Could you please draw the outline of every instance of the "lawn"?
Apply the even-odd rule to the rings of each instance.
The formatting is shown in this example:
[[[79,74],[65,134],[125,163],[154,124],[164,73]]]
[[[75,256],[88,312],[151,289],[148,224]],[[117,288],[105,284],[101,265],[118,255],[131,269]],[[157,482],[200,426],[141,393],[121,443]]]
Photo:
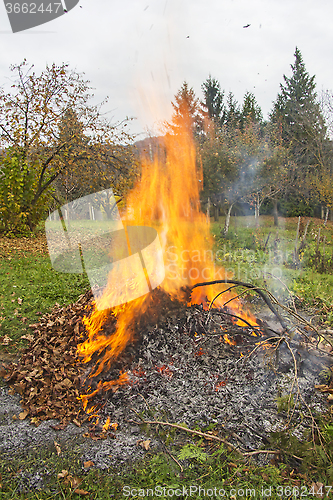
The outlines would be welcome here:
[[[262,467],[242,459],[222,445],[214,446],[210,442],[194,436],[179,443],[179,431],[146,428],[148,437],[157,435],[171,452],[154,455],[147,452],[145,461],[117,470],[84,470],[73,450],[66,450],[59,457],[50,450],[38,450],[32,455],[24,457],[12,457],[12,461],[0,458],[0,499],[62,499],[79,498],[74,487],[81,491],[80,496],[93,499],[159,497],[166,498],[172,494],[181,498],[189,498],[183,491],[192,487],[192,498],[203,498],[203,494],[193,488],[200,487],[210,492],[216,488],[226,492],[212,498],[251,498],[255,489],[255,497],[288,498],[316,498],[317,489],[330,498],[329,488],[333,480],[332,455],[328,460],[322,456],[314,458],[313,451],[319,445],[309,442],[299,452],[304,454],[303,468],[295,469],[288,463],[278,463],[273,460],[270,466]],[[298,305],[302,305],[321,322],[329,326],[333,326],[333,276],[332,272],[333,224],[328,222],[326,228],[319,219],[312,220],[308,228],[306,248],[300,254],[301,267],[295,266],[293,255],[298,219],[280,219],[280,227],[274,228],[272,217],[260,217],[260,227],[255,226],[253,217],[233,217],[227,238],[221,235],[224,219],[211,223],[217,264],[224,266],[237,279],[267,287],[283,301],[291,294]],[[41,233],[34,238],[9,239],[0,237],[0,361],[19,355],[21,349],[26,346],[31,330],[28,325],[38,322],[39,317],[51,310],[55,303],[62,305],[73,302],[90,287],[85,274],[66,274],[55,271],[50,264],[45,236]],[[40,467],[47,468],[50,480],[46,490],[19,493],[18,485],[22,469],[26,474]],[[333,427],[327,419],[320,424],[326,427],[327,446],[331,448],[333,440]],[[290,436],[285,437],[277,436],[277,440],[287,439],[287,446],[295,448],[300,444]],[[304,233],[306,221],[302,221],[298,246]],[[153,489],[157,486],[167,489],[161,494]],[[177,463],[180,459],[185,468],[181,471]],[[212,428],[200,430],[215,432]],[[320,490],[321,482],[325,490]]]
[[[26,337],[31,331],[27,325],[37,323],[39,317],[48,312],[57,302],[61,305],[72,303],[90,287],[87,277],[82,274],[71,274],[59,273],[52,268],[47,248],[46,240],[44,234],[40,234],[36,237],[15,239],[0,238],[0,356],[16,353],[23,347],[27,345]]]
[[[296,296],[309,306],[322,306],[323,312],[322,320],[333,325],[332,307],[333,303],[333,222],[328,222],[325,228],[321,219],[311,219],[307,231],[305,240],[306,246],[300,252],[298,265],[295,265],[294,253],[298,218],[279,219],[279,227],[274,227],[272,217],[261,215],[259,228],[255,226],[254,217],[232,217],[229,232],[225,238],[221,233],[224,226],[224,218],[212,223],[212,231],[215,242],[214,248],[217,262],[224,266],[231,276],[232,273],[235,279],[256,284],[269,289],[274,294],[282,300],[287,300],[289,294]],[[308,218],[301,220],[300,230],[297,245],[299,249]]]

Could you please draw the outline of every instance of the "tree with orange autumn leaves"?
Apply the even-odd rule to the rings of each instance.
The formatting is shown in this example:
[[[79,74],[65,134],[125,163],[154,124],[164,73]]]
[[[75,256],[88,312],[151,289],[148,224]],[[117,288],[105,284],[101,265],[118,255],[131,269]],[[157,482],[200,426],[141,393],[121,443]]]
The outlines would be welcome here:
[[[134,160],[128,146],[132,139],[124,128],[127,123],[113,125],[103,116],[100,105],[90,105],[91,88],[84,78],[65,64],[47,66],[40,74],[36,74],[25,60],[20,64],[11,67],[12,77],[12,85],[8,92],[0,90],[0,146],[2,153],[0,160],[0,231],[15,234],[33,230],[44,215],[51,203],[51,195],[57,199],[60,192],[60,202],[71,197],[70,188],[74,186],[75,195],[86,194],[99,188],[112,187],[112,183],[125,184]]]

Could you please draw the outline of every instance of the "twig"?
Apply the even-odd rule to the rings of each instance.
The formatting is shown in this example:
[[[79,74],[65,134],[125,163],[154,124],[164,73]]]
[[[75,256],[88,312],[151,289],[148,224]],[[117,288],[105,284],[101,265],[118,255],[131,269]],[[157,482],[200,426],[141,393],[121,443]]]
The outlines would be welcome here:
[[[219,437],[212,434],[202,433],[204,432],[189,429],[178,424],[174,424],[169,422],[155,421],[145,421],[142,417],[138,415],[142,422],[132,420],[128,421],[137,425],[145,424],[154,425],[161,425],[168,426],[174,428],[193,434],[203,437],[208,440],[215,440],[224,444],[229,447],[234,451],[245,457],[260,454],[270,454],[277,455],[283,453],[279,450],[256,450],[248,452],[242,452],[236,447],[229,442]],[[295,458],[302,460],[302,458],[291,455]]]
[[[255,450],[257,451],[248,452],[244,453],[245,456],[249,456],[258,454],[262,453],[273,454],[280,454],[285,453],[289,455],[298,460],[302,461],[304,460],[300,457],[294,455],[286,451],[282,451],[278,450],[277,451],[265,450]]]
[[[178,461],[171,453],[168,449],[163,441],[160,436],[157,430],[156,429],[155,433],[163,446],[166,452],[170,457],[179,467],[181,472],[183,472],[183,468],[181,464]],[[131,410],[135,412],[138,417],[142,420],[142,423],[146,423],[144,420],[135,409],[131,408]],[[149,409],[150,410],[149,406],[144,397],[140,394],[146,403]],[[140,424],[139,422],[131,421],[134,423]]]
[[[219,313],[223,313],[221,314],[226,315],[240,320],[245,323],[249,327],[253,329],[260,328],[260,326],[252,325],[247,321],[239,316],[230,313],[225,311],[220,311],[218,310],[215,312]]]
[[[322,337],[332,348],[333,346],[333,345],[332,341],[322,334],[320,332],[317,328],[299,314],[293,311],[288,307],[280,303],[273,294],[267,290],[266,291],[267,293],[276,304],[284,310],[294,317],[301,323],[302,323],[312,329],[317,335]],[[305,336],[306,337],[309,342],[310,338],[303,332],[301,332],[303,336]],[[326,355],[332,355],[332,353],[329,353],[325,352]],[[324,352],[320,349],[319,348],[320,352]]]
[[[168,426],[174,428],[196,435],[203,437],[208,440],[215,440],[220,442],[228,446],[234,451],[238,453],[243,456],[245,454],[235,446],[226,440],[212,434],[208,434],[203,432],[194,430],[181,426],[181,425],[168,422],[158,421],[157,420],[149,421],[144,420],[136,411],[132,409],[139,417],[143,422],[130,421],[138,425],[142,424],[151,425],[159,425]]]
[[[297,309],[295,303],[292,293],[289,289],[287,285],[278,277],[274,275],[271,273],[267,273],[268,276],[270,276],[275,279],[279,281],[287,290],[291,298],[295,313],[297,313]]]
[[[263,251],[265,252],[267,246],[271,233],[270,231],[269,233],[266,240]]]
[[[281,454],[281,451],[277,450],[278,451],[268,450],[254,450],[256,451],[246,452],[245,451],[244,456],[250,456],[260,454],[272,454],[276,455]]]
[[[217,284],[234,284],[238,286],[242,286],[249,289],[253,290],[258,293],[267,305],[277,318],[284,330],[288,330],[285,322],[273,305],[271,301],[267,296],[262,290],[262,289],[256,286],[249,283],[245,283],[237,280],[232,280],[226,279],[224,280],[217,280],[195,284],[192,288],[193,289],[200,286],[207,286]]]
[[[208,311],[209,313],[216,299],[221,295],[231,290],[232,289],[237,287],[237,285],[234,285],[220,292],[214,297],[210,303]]]
[[[244,356],[238,359],[235,363],[236,365],[240,360],[244,360],[244,361],[249,358],[252,354],[264,344],[270,341],[272,341],[277,342],[277,346],[274,348],[277,349],[281,343],[285,340],[285,337],[271,337],[258,343],[254,349],[246,356]]]

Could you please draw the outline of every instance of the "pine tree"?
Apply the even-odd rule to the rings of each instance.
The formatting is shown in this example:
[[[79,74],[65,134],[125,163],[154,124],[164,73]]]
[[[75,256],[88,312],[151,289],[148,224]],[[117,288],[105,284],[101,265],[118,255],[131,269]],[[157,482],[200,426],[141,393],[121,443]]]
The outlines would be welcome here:
[[[254,94],[247,91],[245,94],[241,113],[240,122],[241,129],[243,129],[246,123],[250,122],[259,124],[262,123],[263,117],[261,109],[256,100]]]
[[[199,115],[199,100],[196,96],[192,87],[189,87],[188,83],[184,81],[181,88],[174,97],[174,102],[171,102],[174,112],[171,123],[171,127],[175,133],[180,127],[184,127],[194,135],[202,130],[202,121]]]
[[[314,164],[316,161],[316,151],[317,144],[321,142],[325,135],[324,119],[323,119],[315,90],[315,76],[310,76],[306,70],[300,50],[296,47],[294,56],[296,61],[291,65],[292,73],[291,78],[283,74],[284,83],[280,85],[280,91],[275,102],[271,116],[272,122],[277,124],[280,129],[281,137],[284,144],[289,147],[297,164]]]
[[[207,79],[201,86],[204,96],[204,100],[200,103],[203,109],[203,113],[204,119],[212,120],[219,128],[224,122],[225,116],[225,110],[223,102],[224,96],[224,91],[221,90],[220,82],[214,78],[213,79],[210,74]]]
[[[228,131],[229,130],[240,127],[239,126],[239,124],[241,116],[239,105],[232,92],[229,92],[227,99],[227,107],[226,111],[225,120],[227,127]]]

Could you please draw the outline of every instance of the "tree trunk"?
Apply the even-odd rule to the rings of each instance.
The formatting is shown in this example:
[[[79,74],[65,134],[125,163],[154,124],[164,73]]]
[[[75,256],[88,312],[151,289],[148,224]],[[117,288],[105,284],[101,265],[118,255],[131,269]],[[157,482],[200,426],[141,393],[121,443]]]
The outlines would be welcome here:
[[[207,206],[207,210],[206,214],[207,222],[208,226],[210,223],[210,208],[211,202],[210,204],[210,199],[208,196]]]
[[[329,214],[329,209],[330,211],[329,207],[326,207],[326,210],[324,222],[324,226],[326,226]]]
[[[255,224],[257,228],[259,224],[259,209],[260,211],[259,202],[259,197],[258,195],[255,199]]]
[[[216,204],[214,204],[214,221],[217,222],[218,220],[218,205]]]
[[[228,233],[229,228],[230,224],[230,218],[233,205],[234,204],[231,204],[228,210],[227,216],[226,217],[225,224],[223,232],[223,236],[226,236]]]
[[[277,226],[279,225],[278,220],[278,211],[277,206],[278,202],[277,199],[273,199],[273,212],[274,222],[274,226],[278,227]]]
[[[300,263],[298,254],[297,249],[299,234],[300,225],[301,217],[299,216],[298,220],[298,224],[297,226],[295,242],[294,253],[294,263],[296,267],[297,268],[298,268]]]

